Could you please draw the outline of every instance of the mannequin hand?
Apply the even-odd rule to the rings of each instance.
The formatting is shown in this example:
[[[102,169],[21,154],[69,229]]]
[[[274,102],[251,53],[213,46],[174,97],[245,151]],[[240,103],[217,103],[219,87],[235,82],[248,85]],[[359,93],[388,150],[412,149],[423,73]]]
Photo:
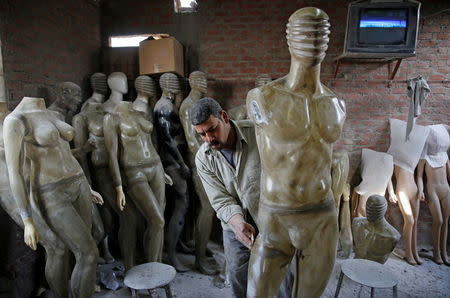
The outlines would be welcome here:
[[[423,191],[424,190],[419,190],[418,192],[417,199],[421,201],[425,202],[425,197]]]
[[[187,178],[190,177],[191,173],[189,168],[187,167],[185,163],[181,163],[183,164],[180,164],[181,169],[180,167],[181,174],[183,178]]]
[[[237,214],[233,216],[232,217],[228,223],[229,223],[233,226],[235,234],[237,240],[247,247],[247,248],[252,249],[253,245],[253,243],[256,231],[255,230],[251,225],[244,221],[244,220],[241,214]]]
[[[91,199],[94,203],[102,205],[104,202],[102,197],[99,193],[91,189],[90,190],[91,195]]]
[[[396,204],[398,201],[398,199],[396,195],[394,193],[393,195],[389,195],[389,201],[392,203]]]
[[[91,139],[89,139],[83,144],[82,149],[82,150],[85,154],[86,153],[90,152],[97,148],[95,140]]]
[[[117,199],[117,203],[120,210],[123,211],[124,208],[126,203],[126,199],[121,185],[116,187]]]
[[[164,178],[165,184],[169,184],[167,185],[171,186],[173,185],[173,181],[172,179],[168,174],[164,173]]]
[[[24,240],[25,242],[31,249],[36,250],[38,241],[38,234],[33,221],[31,217],[24,219]]]

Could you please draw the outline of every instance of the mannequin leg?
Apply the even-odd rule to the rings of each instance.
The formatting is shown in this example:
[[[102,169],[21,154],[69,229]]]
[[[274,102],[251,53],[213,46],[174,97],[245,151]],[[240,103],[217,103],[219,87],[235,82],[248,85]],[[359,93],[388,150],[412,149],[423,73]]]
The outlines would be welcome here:
[[[432,216],[432,231],[433,247],[433,251],[434,259],[437,264],[444,264],[441,256],[441,244],[440,246],[441,230],[443,222],[441,207],[439,200],[435,192],[429,191],[427,196],[429,209]]]
[[[147,179],[148,179],[150,187],[156,199],[157,199],[161,214],[164,216],[164,211],[166,206],[165,183],[165,177],[164,170],[161,163],[153,168],[151,168],[146,170]],[[164,243],[164,234],[160,240],[160,250],[158,254],[158,260],[162,260],[163,249]]]
[[[368,197],[366,196],[360,195],[357,209],[357,217],[366,217],[366,204]]]
[[[396,194],[399,201],[399,205],[403,218],[404,222],[403,229],[403,235],[405,247],[405,259],[409,264],[413,265],[417,264],[413,256],[412,251],[412,232],[414,224],[414,220],[413,213],[408,196],[402,192]]]
[[[417,226],[420,208],[420,202],[417,198],[417,196],[413,196],[410,202],[411,204],[412,209],[413,213],[414,221],[412,232],[412,246],[411,248],[413,256],[418,265],[420,265],[424,262],[419,258],[417,246]]]
[[[64,298],[69,296],[69,286],[70,268],[69,264],[70,254],[68,248],[54,250],[45,246],[46,253],[45,276],[51,290],[56,298]]]
[[[443,223],[441,229],[440,241],[441,249],[441,254],[443,262],[447,265],[450,266],[450,261],[447,254],[447,245],[448,229],[448,225],[450,214],[450,193],[446,193],[448,194],[442,198],[440,202],[441,202],[441,207],[443,219]]]

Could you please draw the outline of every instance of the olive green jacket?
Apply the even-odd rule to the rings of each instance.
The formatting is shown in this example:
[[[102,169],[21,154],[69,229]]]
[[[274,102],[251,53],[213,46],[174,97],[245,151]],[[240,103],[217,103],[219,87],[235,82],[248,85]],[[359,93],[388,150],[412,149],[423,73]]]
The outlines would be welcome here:
[[[242,120],[237,122],[231,121],[236,133],[236,145],[235,160],[236,168],[232,167],[220,151],[210,148],[206,142],[200,147],[196,155],[195,161],[198,174],[200,177],[212,207],[216,212],[217,217],[221,220],[224,230],[232,230],[232,226],[227,224],[230,218],[236,214],[240,214],[247,218],[247,210],[257,223],[257,217],[260,193],[260,159],[255,136],[255,131],[253,123],[249,120]]]

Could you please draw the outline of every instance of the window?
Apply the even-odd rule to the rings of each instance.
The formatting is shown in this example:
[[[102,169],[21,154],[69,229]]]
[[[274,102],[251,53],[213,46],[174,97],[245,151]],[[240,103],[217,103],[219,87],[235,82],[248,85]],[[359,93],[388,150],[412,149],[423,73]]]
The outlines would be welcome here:
[[[196,0],[174,0],[174,9],[176,13],[187,13],[196,12],[197,10],[198,4]]]
[[[116,36],[109,37],[109,46],[112,47],[138,47],[140,42],[151,37],[154,39],[159,39],[170,36],[167,34],[142,34],[138,35]]]

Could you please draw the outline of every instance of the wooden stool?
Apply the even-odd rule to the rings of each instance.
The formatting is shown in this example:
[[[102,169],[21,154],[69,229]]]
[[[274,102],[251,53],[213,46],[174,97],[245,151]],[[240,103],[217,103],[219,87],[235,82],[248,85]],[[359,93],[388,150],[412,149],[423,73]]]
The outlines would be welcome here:
[[[338,297],[344,275],[359,284],[371,287],[371,297],[374,297],[374,288],[388,288],[393,287],[393,297],[397,298],[397,285],[398,281],[396,276],[386,267],[379,263],[364,259],[349,259],[343,261],[340,275],[335,294],[335,298]]]
[[[137,297],[137,290],[150,290],[158,288],[164,288],[166,293],[166,297],[172,298],[172,295],[169,284],[174,278],[176,274],[176,270],[172,266],[156,262],[150,262],[152,263],[147,263],[136,266],[127,271],[124,279],[124,284],[131,289],[132,293],[132,297]]]

